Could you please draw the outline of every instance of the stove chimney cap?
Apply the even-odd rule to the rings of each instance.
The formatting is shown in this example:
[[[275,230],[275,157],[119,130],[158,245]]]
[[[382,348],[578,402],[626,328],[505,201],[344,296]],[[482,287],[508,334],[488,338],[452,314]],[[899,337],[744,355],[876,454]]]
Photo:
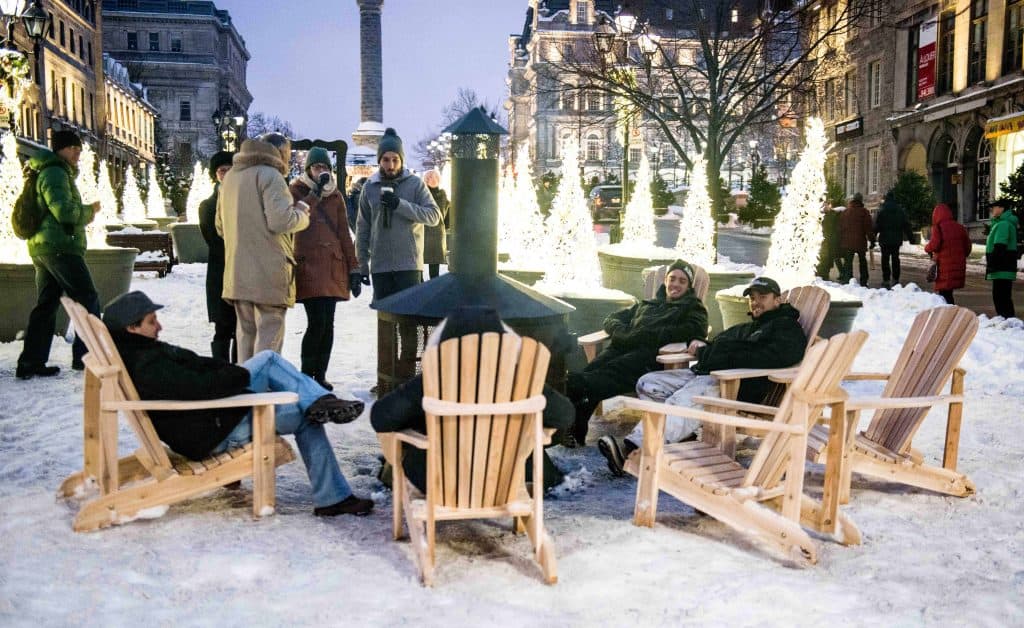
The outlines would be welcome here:
[[[478,135],[482,134],[491,135],[507,135],[508,131],[494,121],[488,114],[483,106],[479,106],[472,109],[459,119],[443,130],[444,133],[467,135]]]

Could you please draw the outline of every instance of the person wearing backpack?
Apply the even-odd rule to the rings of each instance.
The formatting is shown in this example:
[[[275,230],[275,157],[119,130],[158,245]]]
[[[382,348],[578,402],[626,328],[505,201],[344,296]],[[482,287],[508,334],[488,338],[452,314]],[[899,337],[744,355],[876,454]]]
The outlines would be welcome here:
[[[52,133],[51,150],[41,149],[29,162],[29,168],[38,172],[36,184],[37,208],[43,215],[39,228],[26,242],[35,268],[37,303],[30,314],[24,337],[23,349],[17,361],[16,378],[28,379],[34,376],[53,376],[60,372],[60,367],[47,365],[56,325],[56,316],[60,297],[64,294],[82,305],[91,313],[99,316],[101,310],[97,291],[84,257],[87,246],[85,228],[99,210],[99,203],[83,204],[75,183],[78,162],[82,149],[81,139],[72,131],[63,130]],[[72,350],[72,369],[83,370],[82,358],[86,352],[84,343],[76,337]]]

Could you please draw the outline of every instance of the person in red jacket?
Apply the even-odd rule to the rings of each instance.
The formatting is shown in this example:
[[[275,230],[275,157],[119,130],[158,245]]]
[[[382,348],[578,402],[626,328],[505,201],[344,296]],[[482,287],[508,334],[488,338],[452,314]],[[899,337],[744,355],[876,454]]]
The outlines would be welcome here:
[[[966,260],[973,247],[964,226],[956,221],[950,207],[944,203],[940,203],[933,209],[931,235],[924,251],[929,254],[938,267],[937,275],[934,284],[934,291],[942,296],[948,304],[954,304],[953,291],[964,287],[966,276]]]

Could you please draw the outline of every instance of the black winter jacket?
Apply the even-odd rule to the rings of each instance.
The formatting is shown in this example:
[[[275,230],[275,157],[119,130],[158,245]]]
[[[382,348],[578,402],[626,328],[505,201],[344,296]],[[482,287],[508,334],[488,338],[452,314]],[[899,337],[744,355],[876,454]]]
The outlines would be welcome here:
[[[631,307],[615,312],[604,320],[603,329],[610,336],[612,347],[624,351],[646,350],[656,356],[660,347],[666,344],[707,338],[707,311],[692,289],[677,301],[668,301],[665,286],[660,286],[654,299],[644,300]]]
[[[245,368],[225,361],[200,356],[192,351],[126,331],[112,332],[113,339],[142,400],[161,399],[192,400],[214,399],[247,392],[251,376]],[[180,411],[150,411],[149,415],[160,439],[174,451],[193,460],[201,460],[230,433],[248,412],[248,407],[202,410]]]
[[[698,349],[697,354],[698,361],[690,368],[695,374],[706,375],[715,370],[738,368],[785,368],[799,363],[804,356],[807,340],[799,323],[799,311],[784,302],[778,309],[767,312],[745,324],[736,325],[722,332],[707,345]],[[739,400],[755,403],[761,402],[769,390],[770,382],[765,378],[742,380],[739,393]]]
[[[879,244],[888,248],[898,248],[905,239],[909,240],[911,228],[905,212],[900,205],[890,199],[886,199],[875,218],[874,231]]]

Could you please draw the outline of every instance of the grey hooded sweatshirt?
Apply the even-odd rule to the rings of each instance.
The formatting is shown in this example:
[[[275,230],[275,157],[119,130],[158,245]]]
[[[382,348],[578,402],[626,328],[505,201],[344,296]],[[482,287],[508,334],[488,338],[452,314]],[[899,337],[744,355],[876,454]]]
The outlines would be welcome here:
[[[424,226],[436,226],[443,217],[426,185],[404,167],[397,179],[383,180],[379,171],[373,174],[365,183],[360,194],[357,221],[357,254],[362,274],[402,271],[422,270]],[[385,226],[385,211],[381,206],[382,187],[392,186],[400,200],[397,208],[390,213],[388,226]]]

